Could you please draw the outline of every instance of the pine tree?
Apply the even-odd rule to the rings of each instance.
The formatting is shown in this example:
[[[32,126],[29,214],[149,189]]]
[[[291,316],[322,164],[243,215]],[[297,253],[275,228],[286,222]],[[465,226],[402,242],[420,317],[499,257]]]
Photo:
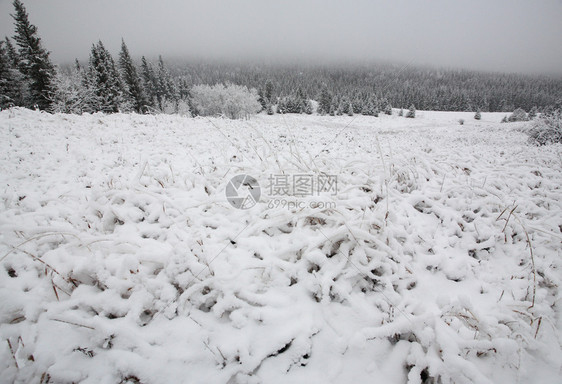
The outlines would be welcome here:
[[[319,104],[318,111],[320,114],[324,114],[329,113],[331,104],[332,104],[332,96],[327,87],[323,87],[319,98]]]
[[[258,91],[258,102],[260,103],[262,111],[263,109],[264,111],[267,107],[267,101],[264,96],[265,92],[264,90],[260,88]]]
[[[52,91],[52,82],[56,72],[54,67],[49,58],[49,52],[42,47],[41,40],[37,34],[37,28],[29,22],[27,11],[20,0],[14,0],[13,3],[16,13],[12,16],[15,22],[16,33],[14,39],[19,48],[19,68],[22,73],[29,83],[30,93],[26,104],[30,107],[37,107],[43,110],[49,109],[50,103],[50,94]]]
[[[123,39],[122,41],[121,51],[119,57],[119,65],[126,90],[126,96],[135,111],[141,113],[145,112],[147,103],[141,83],[134,64],[130,56],[129,51]]]
[[[399,112],[398,116],[402,117],[404,114],[403,108],[402,107],[399,111]]]
[[[162,111],[165,104],[172,102],[177,102],[178,97],[176,92],[175,87],[170,75],[165,66],[162,56],[159,56],[158,69],[156,77],[156,97],[158,104],[158,108]]]
[[[0,41],[0,109],[4,109],[13,106],[20,106],[24,105],[25,98],[27,94],[27,84],[21,73],[18,70],[12,58],[10,57],[9,50],[5,41]]]
[[[6,53],[10,61],[12,66],[15,68],[19,68],[20,62],[19,64],[19,59],[18,54],[12,43],[10,39],[7,36],[5,37]]]
[[[415,106],[412,104],[409,109],[406,115],[406,118],[415,118],[416,112]]]
[[[274,87],[272,81],[268,79],[266,82],[265,86],[265,90],[264,95],[265,100],[271,104],[273,104],[273,95]]]
[[[144,56],[141,59],[141,75],[143,86],[147,99],[147,103],[149,107],[153,108],[157,108],[157,99],[156,92],[157,82],[153,67],[146,59]]]
[[[85,81],[90,86],[94,87],[98,102],[96,110],[110,113],[130,109],[123,96],[123,89],[120,77],[115,64],[114,60],[101,41],[92,46],[89,62],[89,66]]]
[[[528,116],[529,120],[533,120],[537,115],[538,111],[538,109],[535,105],[534,108],[533,106],[528,114]]]
[[[349,116],[353,116],[354,114],[353,106],[352,103],[349,103],[349,105],[347,109],[347,115]]]
[[[384,112],[387,115],[392,115],[392,105],[389,103],[387,103],[385,107]]]

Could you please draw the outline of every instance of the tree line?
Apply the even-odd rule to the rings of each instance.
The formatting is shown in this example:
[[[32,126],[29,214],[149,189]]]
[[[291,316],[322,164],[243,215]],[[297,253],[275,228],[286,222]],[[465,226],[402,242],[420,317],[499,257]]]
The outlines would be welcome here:
[[[392,108],[402,108],[453,111],[512,111],[518,108],[528,111],[559,107],[562,101],[562,77],[529,76],[468,71],[405,67],[387,64],[359,65],[342,67],[334,65],[264,65],[217,62],[175,62],[166,66],[161,56],[153,63],[142,57],[139,65],[135,64],[124,40],[116,61],[100,40],[92,45],[88,62],[60,68],[52,63],[34,25],[30,23],[27,11],[20,0],[13,0],[15,33],[12,39],[6,37],[0,44],[0,107],[21,106],[54,112],[77,113],[105,112],[170,113],[200,114],[219,113],[235,116],[246,116],[254,110],[270,113],[315,113],[337,115],[361,114],[375,116],[381,113],[392,114]],[[234,109],[235,103],[242,104]]]

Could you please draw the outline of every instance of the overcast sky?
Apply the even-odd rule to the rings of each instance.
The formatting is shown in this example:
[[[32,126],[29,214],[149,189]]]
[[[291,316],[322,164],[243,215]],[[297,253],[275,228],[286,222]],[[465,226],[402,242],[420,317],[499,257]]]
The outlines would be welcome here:
[[[196,1],[174,0],[23,0],[30,14],[30,21],[37,26],[44,45],[57,63],[69,61],[76,57],[86,60],[92,43],[100,39],[115,54],[123,36],[133,56],[161,54],[165,57],[258,59],[272,61],[282,59],[354,61],[379,60],[448,67],[517,72],[562,74],[562,0],[340,0],[206,0]],[[12,5],[11,0],[0,0],[0,35],[13,36]]]

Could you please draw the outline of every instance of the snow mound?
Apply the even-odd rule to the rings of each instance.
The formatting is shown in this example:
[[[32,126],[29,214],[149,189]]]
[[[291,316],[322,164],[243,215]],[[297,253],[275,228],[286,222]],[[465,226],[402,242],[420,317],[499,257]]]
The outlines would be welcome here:
[[[455,122],[465,115],[419,111],[415,120],[389,116],[378,117],[260,116],[251,121],[135,115],[54,115],[17,109],[0,112],[0,277],[0,361],[2,382],[69,383],[222,383],[349,382],[432,383],[556,382],[562,370],[559,302],[562,228],[561,145],[540,148],[528,145],[520,126],[499,124],[500,115],[483,113],[480,121]],[[294,199],[307,203],[299,206],[272,206],[268,190],[271,174],[337,175],[338,193]],[[260,203],[248,210],[234,209],[223,193],[230,178],[239,174],[253,175],[263,188]],[[319,199],[329,208],[314,208]]]

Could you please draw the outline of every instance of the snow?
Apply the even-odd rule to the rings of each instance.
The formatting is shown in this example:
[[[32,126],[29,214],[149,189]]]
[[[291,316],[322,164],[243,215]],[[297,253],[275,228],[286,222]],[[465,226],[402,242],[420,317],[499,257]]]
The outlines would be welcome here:
[[[249,121],[126,114],[54,115],[14,108],[0,113],[0,382],[169,383],[342,383],[355,382],[417,383],[434,378],[446,383],[560,382],[562,370],[560,301],[562,220],[562,145],[528,146],[523,123],[499,124],[503,114],[482,113],[482,121],[473,120],[473,113],[417,111],[416,118],[349,116],[259,115]],[[307,205],[270,206],[268,177],[277,174],[337,175],[339,193],[293,198]],[[225,198],[225,185],[237,174],[251,174],[262,186],[261,202],[246,211],[233,208]],[[320,201],[335,205],[317,209],[307,203]]]

